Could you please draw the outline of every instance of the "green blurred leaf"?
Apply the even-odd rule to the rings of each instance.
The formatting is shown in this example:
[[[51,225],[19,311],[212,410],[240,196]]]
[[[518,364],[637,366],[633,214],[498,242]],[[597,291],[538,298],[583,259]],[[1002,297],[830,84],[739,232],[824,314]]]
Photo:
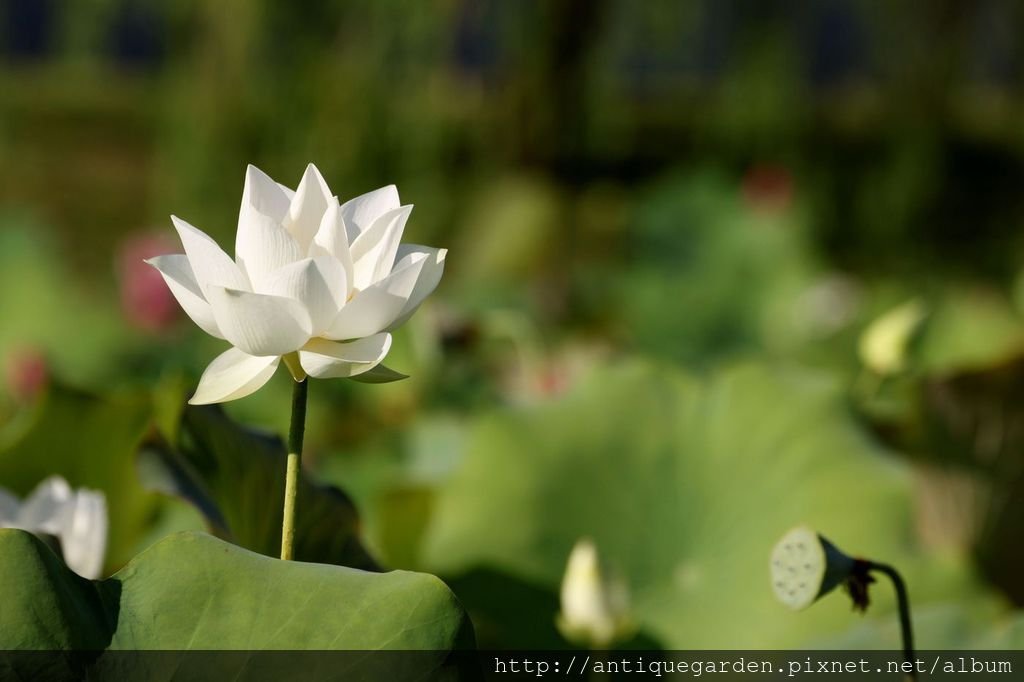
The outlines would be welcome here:
[[[629,580],[638,623],[646,635],[671,648],[787,647],[853,625],[849,603],[840,596],[823,600],[804,613],[792,614],[774,601],[768,581],[768,557],[773,543],[789,528],[802,522],[813,526],[851,552],[894,563],[907,575],[915,599],[939,593],[948,599],[971,590],[960,569],[925,557],[913,544],[908,472],[860,431],[848,414],[841,389],[822,375],[746,366],[731,369],[702,384],[663,366],[634,363],[596,373],[561,400],[526,409],[500,411],[482,419],[470,435],[462,468],[441,491],[426,543],[424,566],[451,577],[457,593],[462,579],[484,570],[506,576],[512,584],[527,584],[556,594],[571,547],[582,536],[593,538],[603,558]],[[555,613],[520,610],[492,580],[492,589],[460,593],[471,613],[514,613],[523,628],[548,629]],[[890,595],[879,593],[875,609],[883,614],[893,608]],[[479,629],[482,642],[491,634]]]
[[[203,514],[212,532],[242,546],[269,556],[279,556],[286,457],[286,450],[281,439],[236,424],[217,406],[187,407],[184,413],[177,445],[172,447],[156,443],[144,448],[140,455],[145,482],[150,488],[191,501]],[[304,475],[300,479],[297,508],[294,551],[297,560],[336,564],[371,570],[378,567],[360,542],[358,514],[351,500],[339,488],[317,484]]]
[[[41,351],[64,378],[85,384],[108,371],[128,344],[129,339],[117,308],[69,276],[56,250],[49,241],[50,235],[39,226],[14,222],[9,216],[0,216],[0,318],[5,322],[0,329],[0,357],[20,347],[30,347]]]
[[[513,305],[524,304],[531,291],[523,287],[524,279],[537,273],[549,263],[557,262],[560,247],[565,245],[561,214],[564,198],[558,188],[545,179],[526,176],[510,176],[490,182],[468,199],[460,231],[451,252],[460,254],[457,266],[445,275],[446,289],[464,303],[481,310],[494,308],[496,304]]]
[[[760,215],[741,202],[737,186],[722,175],[710,173],[666,177],[641,196],[632,217],[632,224],[622,249],[629,259],[625,262],[611,261],[610,270],[595,278],[594,285],[609,289],[607,295],[593,301],[605,311],[610,310],[636,347],[664,358],[698,364],[759,349],[792,350],[807,340],[808,331],[798,323],[800,296],[812,285],[813,263],[800,222],[792,214]]]
[[[914,609],[915,640],[928,650],[1019,650],[1024,648],[1024,614],[1017,612],[1006,613],[1005,606],[987,598],[974,603],[935,603]],[[864,622],[837,637],[816,641],[814,645],[822,648],[855,650],[892,649],[892,643],[900,638],[899,623],[895,618],[870,617]],[[891,589],[884,579],[873,591]]]
[[[420,570],[419,555],[422,545],[422,536],[429,525],[438,485],[449,478],[457,465],[463,449],[466,427],[464,418],[448,413],[424,413],[403,429],[380,435],[372,446],[325,457],[317,463],[317,478],[335,483],[352,495],[361,511],[366,540],[372,551],[385,565],[414,570]]]
[[[942,504],[930,505],[933,515],[944,514],[955,518],[955,523],[937,527],[935,534],[950,545],[958,545],[973,552],[985,577],[1020,603],[1024,596],[1019,567],[1024,559],[1024,549],[1018,541],[1024,529],[1024,434],[1019,425],[1024,422],[1024,355],[997,364],[956,372],[922,376],[907,384],[900,411],[883,412],[866,405],[865,414],[881,438],[942,475],[922,481],[921,491],[932,489]]]
[[[408,376],[382,365],[378,365],[368,371],[356,375],[350,378],[357,382],[374,384],[385,383],[389,383],[408,378]]]
[[[921,372],[936,373],[980,368],[997,363],[1024,351],[1024,321],[1007,300],[995,293],[981,290],[961,290],[953,289],[937,304],[926,326],[918,353]]]
[[[416,657],[416,670],[389,670],[401,677],[428,678],[445,664],[447,651],[474,645],[470,623],[448,588],[434,576],[398,571],[379,575],[342,567],[272,560],[201,533],[178,533],[151,547],[106,581],[90,582],[75,575],[34,536],[17,530],[0,530],[0,603],[0,649],[69,650],[62,662],[68,670],[47,670],[49,680],[59,672],[90,671],[90,679],[145,679],[147,657],[132,658],[141,669],[124,670],[124,657],[102,655],[102,650],[261,650],[408,649],[429,651],[430,667],[423,669],[425,657]],[[248,661],[236,659],[241,668],[222,672],[228,677],[262,675],[244,668]],[[5,665],[45,660],[7,656]],[[367,674],[357,658],[348,674]],[[23,676],[38,677],[40,670],[15,670]]]

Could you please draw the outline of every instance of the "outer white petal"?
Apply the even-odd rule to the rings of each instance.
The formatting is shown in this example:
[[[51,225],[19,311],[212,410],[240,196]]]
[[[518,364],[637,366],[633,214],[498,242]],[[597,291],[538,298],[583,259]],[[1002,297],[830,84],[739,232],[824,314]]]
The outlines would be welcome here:
[[[300,363],[307,374],[315,378],[344,378],[354,376],[370,370],[381,362],[386,356],[391,346],[392,338],[389,333],[380,333],[348,343],[339,343],[319,338],[313,339],[299,352]]]
[[[344,220],[336,197],[332,197],[322,218],[309,254],[313,256],[328,255],[336,259],[346,271],[346,289],[350,291],[353,286],[353,269],[349,243]]]
[[[247,168],[244,183],[241,214],[248,206],[280,223],[283,221],[289,209],[290,199],[284,188],[259,169],[250,164]]]
[[[307,167],[291,201],[289,210],[284,225],[296,240],[302,253],[306,253],[320,225],[325,212],[331,203],[336,203],[326,182],[316,167],[311,163]]]
[[[209,287],[214,286],[226,287],[242,290],[249,290],[250,286],[248,279],[231,258],[207,235],[185,221],[173,216],[172,221],[179,235],[195,279],[207,300],[209,300]]]
[[[65,479],[59,476],[51,476],[40,483],[26,499],[19,512],[16,527],[31,531],[41,531],[55,536],[59,534],[64,524],[62,518],[65,512],[65,508],[71,501],[74,493]]]
[[[6,489],[0,488],[0,528],[9,527],[16,522],[21,505],[20,500]]]
[[[190,404],[207,404],[230,401],[249,395],[263,386],[272,376],[276,370],[280,361],[279,356],[267,356],[259,357],[246,354],[236,348],[231,348],[213,360],[203,373],[196,392],[189,401]]]
[[[431,294],[439,283],[444,271],[447,249],[441,249],[409,244],[411,245],[401,245],[398,252],[395,266],[396,270],[405,267],[407,263],[411,263],[416,254],[425,253],[426,257],[422,270],[409,298],[398,317],[387,329],[392,330],[403,324],[418,308],[425,298]]]
[[[327,328],[345,303],[347,296],[346,274],[340,263],[331,256],[321,256],[302,260],[288,265],[276,271],[265,280],[265,293],[291,298],[300,301],[308,312],[311,322],[311,332],[315,335]]]
[[[253,293],[218,287],[211,287],[208,298],[213,310],[218,326],[230,343],[246,353],[259,356],[282,355],[296,350],[305,344],[311,334],[311,321],[303,305],[294,299],[277,296]]]
[[[263,291],[266,277],[276,270],[301,258],[302,251],[293,236],[276,220],[243,205],[240,215],[238,232],[236,236],[236,258],[251,282],[254,291]]]
[[[217,338],[224,338],[216,324],[211,307],[206,300],[189,263],[187,256],[178,254],[156,256],[145,261],[159,271],[170,290],[185,312],[203,331]]]
[[[394,271],[387,277],[365,289],[356,293],[340,312],[324,335],[330,339],[342,340],[360,338],[371,335],[386,329],[397,319],[412,293],[427,258],[427,254],[411,254],[409,262],[401,268]]]
[[[408,205],[388,212],[379,218],[367,229],[360,234],[351,245],[351,255],[353,263],[353,281],[356,288],[363,289],[386,276],[392,271],[396,255],[405,226],[413,207]]]
[[[63,527],[59,535],[63,556],[68,566],[82,577],[96,579],[101,576],[106,548],[108,531],[108,517],[105,497],[101,492],[82,489],[75,494],[73,499],[68,505]]]
[[[362,231],[368,228],[378,218],[388,211],[401,207],[397,187],[390,185],[353,198],[341,206],[342,214],[349,232],[349,240],[350,244]]]
[[[277,183],[278,186],[285,195],[289,202],[290,203],[294,197],[295,191],[292,189],[281,183]]]

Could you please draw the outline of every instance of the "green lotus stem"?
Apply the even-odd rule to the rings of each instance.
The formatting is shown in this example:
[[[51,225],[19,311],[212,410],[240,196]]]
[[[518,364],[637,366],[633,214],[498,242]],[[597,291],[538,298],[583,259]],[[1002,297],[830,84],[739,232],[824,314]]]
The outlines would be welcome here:
[[[281,560],[292,560],[293,554],[296,503],[305,425],[308,385],[308,379],[295,382],[293,390],[291,420],[289,432],[282,529],[281,552]]]
[[[911,680],[917,679],[913,668],[915,658],[910,606],[908,594],[905,583],[896,569],[890,565],[869,561],[868,565],[869,569],[885,574],[893,584],[897,598],[904,656],[905,660],[909,662],[911,671],[905,676]]]

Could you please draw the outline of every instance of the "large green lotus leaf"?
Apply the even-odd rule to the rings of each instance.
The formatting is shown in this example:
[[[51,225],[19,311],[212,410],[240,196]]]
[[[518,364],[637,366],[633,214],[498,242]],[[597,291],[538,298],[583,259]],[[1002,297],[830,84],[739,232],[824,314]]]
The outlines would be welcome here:
[[[1001,363],[1024,350],[1024,322],[1008,301],[996,293],[982,290],[951,290],[934,308],[927,322],[918,352],[917,364],[923,372],[932,374],[952,371],[975,370]]]
[[[971,588],[956,562],[932,562],[914,549],[908,471],[857,429],[836,384],[818,375],[748,366],[735,367],[701,383],[666,367],[635,363],[597,372],[562,399],[528,408],[506,409],[482,419],[469,438],[462,466],[440,494],[424,552],[426,566],[449,577],[472,614],[497,614],[522,628],[550,629],[554,612],[528,613],[504,601],[493,579],[491,589],[459,592],[461,582],[479,575],[506,576],[510,584],[556,594],[571,547],[586,535],[630,583],[638,623],[646,635],[670,648],[787,647],[854,625],[849,602],[842,594],[831,595],[803,613],[793,614],[774,601],[769,585],[768,558],[773,543],[792,525],[810,523],[851,553],[892,561],[904,571],[917,600],[940,594],[947,600]],[[875,589],[875,613],[890,613],[893,607],[890,589]]]
[[[959,650],[971,649],[990,650],[1024,650],[1024,615],[1020,612],[1007,612],[1004,605],[990,599],[966,602],[928,604],[914,609],[915,641],[925,648],[932,650]],[[868,617],[863,623],[836,637],[814,643],[828,649],[865,650],[887,648],[900,638],[898,621],[893,618]]]
[[[202,513],[211,531],[220,537],[266,555],[278,557],[280,550],[284,484],[286,466],[286,449],[281,439],[235,423],[218,406],[188,407],[184,412],[174,448],[162,443],[149,444],[140,454],[140,472],[148,487],[189,500]],[[371,570],[377,566],[363,546],[359,537],[359,518],[352,501],[339,488],[319,484],[301,474],[297,503],[294,552],[297,560],[342,565]]]
[[[413,570],[419,570],[418,558],[422,545],[422,536],[430,521],[436,488],[449,477],[457,465],[466,429],[464,418],[444,412],[428,412],[422,414],[405,428],[362,447],[355,456],[324,457],[319,463],[316,471],[318,478],[337,483],[352,495],[362,513],[364,535],[374,555],[386,565]]]
[[[441,666],[449,650],[473,646],[472,627],[450,590],[435,576],[399,571],[381,574],[330,565],[289,562],[268,558],[198,532],[172,535],[143,552],[112,577],[96,582],[85,580],[65,568],[59,558],[34,536],[18,530],[0,530],[0,650],[79,650],[82,657],[70,654],[56,664],[53,658],[10,658],[0,665],[62,664],[70,669],[99,671],[99,679],[140,679],[139,670],[124,670],[125,663],[154,666],[161,659],[100,654],[101,650],[350,650],[409,649],[435,652],[433,658],[415,657],[417,679],[430,678],[423,665]],[[242,671],[223,671],[231,680]]]
[[[44,478],[56,474],[63,476],[73,487],[86,487],[100,490],[106,495],[109,514],[109,537],[106,566],[111,569],[122,565],[132,556],[145,532],[149,518],[159,505],[159,498],[141,487],[136,473],[135,453],[150,424],[151,406],[149,398],[143,394],[121,393],[99,396],[53,384],[40,398],[39,402],[0,431],[0,485],[22,496],[27,495]]]

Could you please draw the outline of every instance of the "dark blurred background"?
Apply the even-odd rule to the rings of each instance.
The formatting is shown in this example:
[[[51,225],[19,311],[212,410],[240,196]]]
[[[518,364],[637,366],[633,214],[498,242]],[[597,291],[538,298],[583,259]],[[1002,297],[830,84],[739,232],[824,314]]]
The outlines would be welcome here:
[[[940,267],[965,277],[1004,282],[1017,271],[1012,248],[1019,233],[1021,6],[1011,1],[933,2],[918,6],[878,2],[614,2],[307,2],[191,2],[3,0],[2,199],[6,211],[29,210],[60,232],[61,242],[85,276],[105,275],[112,245],[135,229],[164,223],[171,210],[192,216],[222,237],[230,234],[243,158],[284,179],[313,158],[344,195],[393,181],[417,204],[421,234],[443,240],[463,236],[470,202],[485,188],[512,177],[525,178],[550,191],[557,205],[604,200],[611,205],[593,215],[560,210],[550,249],[570,267],[618,248],[615,207],[666,175],[714,169],[758,198],[775,192],[805,202],[816,252],[840,267],[875,273],[919,273]]]

